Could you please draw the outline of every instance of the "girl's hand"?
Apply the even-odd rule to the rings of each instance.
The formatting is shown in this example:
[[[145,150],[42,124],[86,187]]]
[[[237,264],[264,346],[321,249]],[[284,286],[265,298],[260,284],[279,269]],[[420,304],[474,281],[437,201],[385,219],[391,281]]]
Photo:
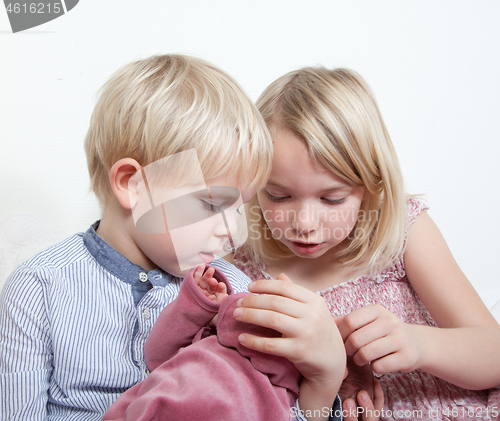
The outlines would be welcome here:
[[[282,338],[263,338],[248,334],[241,334],[239,339],[241,344],[251,349],[288,358],[304,376],[301,384],[300,407],[304,410],[332,405],[343,378],[346,365],[346,355],[342,338],[325,302],[319,295],[293,283],[282,273],[276,280],[259,280],[248,285],[249,292],[260,294],[245,297],[238,303],[239,307],[235,310],[234,315],[237,320],[273,329],[282,333]]]
[[[249,291],[260,295],[248,296],[239,301],[235,316],[237,320],[277,330],[283,334],[282,338],[263,338],[248,334],[242,334],[239,339],[241,344],[249,348],[270,354],[282,356],[290,360],[306,378],[339,371],[341,381],[344,374],[346,357],[341,336],[333,318],[330,313],[324,300],[318,295],[292,282],[284,274],[280,274],[277,280],[261,280],[251,283],[248,287]]]
[[[341,319],[336,318],[344,342],[347,355],[352,356],[356,364],[361,366],[370,363],[373,371],[379,374],[384,374],[395,371],[410,372],[419,367],[424,355],[422,345],[425,341],[421,336],[421,326],[403,323],[398,317],[381,305],[377,304],[355,310]]]

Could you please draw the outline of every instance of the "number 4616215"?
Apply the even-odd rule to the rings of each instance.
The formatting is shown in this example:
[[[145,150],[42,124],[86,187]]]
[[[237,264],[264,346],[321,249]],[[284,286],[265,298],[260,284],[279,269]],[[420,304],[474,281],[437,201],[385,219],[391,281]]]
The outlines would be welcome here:
[[[38,14],[49,13],[59,14],[61,11],[61,2],[55,2],[53,3],[22,3],[24,4],[16,3],[8,3],[6,7],[7,13],[12,13],[17,14],[21,13],[26,14]]]

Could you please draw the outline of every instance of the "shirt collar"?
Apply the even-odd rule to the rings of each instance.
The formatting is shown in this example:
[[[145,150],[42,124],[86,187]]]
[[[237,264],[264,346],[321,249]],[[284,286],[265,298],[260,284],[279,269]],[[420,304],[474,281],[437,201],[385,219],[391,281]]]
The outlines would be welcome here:
[[[83,240],[85,245],[91,254],[101,266],[125,283],[133,285],[150,283],[154,286],[164,286],[173,281],[177,281],[179,279],[158,268],[148,272],[148,271],[130,261],[124,256],[114,249],[101,238],[97,235],[96,231],[100,221],[96,221],[83,235]]]

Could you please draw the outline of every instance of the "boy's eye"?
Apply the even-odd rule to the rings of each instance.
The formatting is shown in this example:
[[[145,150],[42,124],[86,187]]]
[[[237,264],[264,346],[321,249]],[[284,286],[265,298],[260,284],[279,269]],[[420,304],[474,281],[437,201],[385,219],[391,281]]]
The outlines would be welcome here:
[[[215,214],[216,213],[220,213],[221,211],[222,204],[216,204],[206,200],[201,200],[203,207],[207,210]]]
[[[342,204],[347,200],[347,196],[344,197],[340,199],[334,199],[324,198],[323,196],[322,200],[327,203],[330,204],[334,205],[338,205]]]

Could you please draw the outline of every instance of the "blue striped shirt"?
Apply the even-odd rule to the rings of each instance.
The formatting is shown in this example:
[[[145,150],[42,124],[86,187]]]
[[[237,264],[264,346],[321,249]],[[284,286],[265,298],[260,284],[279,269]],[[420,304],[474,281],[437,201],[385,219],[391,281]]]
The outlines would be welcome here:
[[[178,295],[181,280],[159,269],[148,272],[133,264],[98,237],[93,226],[84,234],[77,234],[37,255],[18,268],[8,279],[0,297],[0,420],[100,420],[105,411],[120,394],[147,376],[147,369],[144,359],[144,343],[161,310]],[[212,263],[227,276],[236,292],[245,291],[249,278],[222,258]]]

